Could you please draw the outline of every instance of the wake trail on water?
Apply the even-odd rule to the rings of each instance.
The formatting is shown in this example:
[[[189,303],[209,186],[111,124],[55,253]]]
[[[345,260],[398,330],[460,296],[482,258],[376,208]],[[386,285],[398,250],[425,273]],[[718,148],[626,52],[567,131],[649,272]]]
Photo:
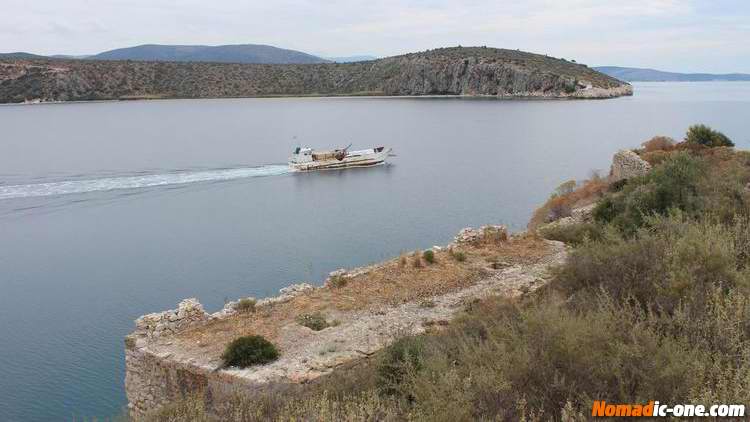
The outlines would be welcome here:
[[[180,185],[203,182],[224,181],[239,179],[282,175],[294,171],[286,165],[267,165],[265,166],[191,171],[175,171],[166,173],[110,177],[90,179],[57,181],[43,183],[0,186],[0,199],[39,197],[127,189],[134,189],[173,185]]]

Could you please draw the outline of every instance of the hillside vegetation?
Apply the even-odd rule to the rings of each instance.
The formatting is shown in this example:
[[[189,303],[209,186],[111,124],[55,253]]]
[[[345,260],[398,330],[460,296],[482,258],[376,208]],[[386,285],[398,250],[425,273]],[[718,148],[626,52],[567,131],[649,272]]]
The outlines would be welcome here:
[[[567,238],[574,246],[568,261],[554,271],[554,279],[544,288],[514,300],[496,298],[469,304],[459,319],[426,335],[402,338],[363,366],[335,374],[314,385],[249,397],[239,392],[234,399],[217,405],[220,413],[208,415],[202,398],[187,397],[152,416],[155,421],[196,420],[408,420],[433,421],[504,420],[588,420],[594,399],[615,403],[687,403],[702,404],[750,402],[750,197],[750,153],[726,147],[712,147],[691,141],[675,144],[667,139],[655,139],[636,152],[652,161],[653,169],[645,175],[609,185],[600,194],[591,222],[569,225]],[[575,188],[559,195],[581,197]]]
[[[143,98],[199,98],[322,95],[471,95],[565,97],[606,97],[631,94],[630,86],[582,65],[541,55],[512,50],[477,47],[469,48],[458,47],[433,50],[364,62],[308,64],[250,64],[69,60],[0,60],[0,102],[105,100]]]

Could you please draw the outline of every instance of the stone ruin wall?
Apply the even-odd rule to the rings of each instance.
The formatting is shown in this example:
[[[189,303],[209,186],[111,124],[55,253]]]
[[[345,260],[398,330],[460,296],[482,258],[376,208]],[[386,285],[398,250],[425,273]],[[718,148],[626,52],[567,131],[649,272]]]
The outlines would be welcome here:
[[[220,401],[240,389],[251,391],[270,387],[260,385],[208,368],[176,361],[169,353],[157,354],[150,351],[147,346],[150,341],[160,337],[168,337],[188,328],[214,320],[227,318],[235,314],[239,300],[227,303],[221,310],[212,314],[207,313],[196,298],[182,300],[176,309],[145,315],[135,320],[135,331],[125,338],[125,353],[126,369],[125,386],[130,417],[135,420],[178,399],[194,394],[202,394],[208,403]],[[454,240],[454,244],[468,244],[483,241],[487,236],[504,240],[508,238],[507,227],[488,225],[478,229],[466,228],[460,231]],[[280,295],[256,301],[255,297],[245,298],[256,302],[256,308],[285,302],[315,289],[312,285],[304,283],[290,286],[280,290]],[[377,269],[381,264],[347,270],[341,269],[332,272],[323,285],[330,285],[333,279],[354,277]],[[437,245],[432,249],[441,249]]]

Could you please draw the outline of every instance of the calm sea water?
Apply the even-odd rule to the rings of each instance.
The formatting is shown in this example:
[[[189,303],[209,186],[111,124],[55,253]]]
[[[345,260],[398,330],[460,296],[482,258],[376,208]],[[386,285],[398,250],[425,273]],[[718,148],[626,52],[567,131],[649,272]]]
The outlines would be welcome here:
[[[183,298],[196,297],[211,311],[219,309],[228,297],[273,295],[281,287],[303,280],[318,284],[333,269],[370,263],[412,249],[447,243],[461,227],[497,222],[522,230],[532,212],[560,182],[573,178],[582,179],[595,169],[607,170],[610,158],[618,148],[633,147],[657,133],[680,138],[688,125],[701,121],[724,131],[741,147],[750,148],[750,83],[636,83],[634,97],[600,101],[523,101],[367,98],[190,100],[0,107],[0,421],[47,421],[119,414],[125,403],[123,340],[140,314],[172,308]],[[295,175],[282,164],[297,144],[324,147],[351,144],[356,148],[383,144],[396,149],[391,166]]]

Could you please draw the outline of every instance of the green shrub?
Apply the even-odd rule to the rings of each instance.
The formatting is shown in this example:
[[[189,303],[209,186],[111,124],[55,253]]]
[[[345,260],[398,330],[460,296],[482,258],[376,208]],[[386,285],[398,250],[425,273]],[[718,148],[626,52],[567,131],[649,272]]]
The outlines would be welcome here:
[[[684,151],[673,155],[662,164],[644,176],[630,179],[623,187],[621,191],[616,193],[611,193],[599,201],[593,212],[594,219],[601,223],[610,223],[619,228],[626,233],[633,233],[644,224],[647,217],[655,214],[664,215],[671,209],[678,209],[692,215],[699,212],[704,203],[699,193],[699,185],[706,174],[706,163]]]
[[[428,299],[424,299],[426,300],[421,301],[419,305],[422,308],[433,308],[437,305],[436,304],[433,300]]]
[[[577,186],[577,182],[574,180],[570,180],[560,184],[553,192],[551,196],[554,197],[569,195],[571,193],[575,190]]]
[[[336,275],[330,277],[329,280],[330,285],[334,287],[335,288],[340,288],[344,287],[348,284],[349,278],[342,275]]]
[[[713,223],[692,221],[679,214],[671,217],[651,218],[648,227],[640,230],[631,238],[610,230],[605,233],[601,241],[584,243],[571,253],[565,264],[557,270],[555,285],[569,295],[573,293],[576,297],[575,303],[585,307],[600,291],[604,291],[619,301],[630,297],[644,304],[651,304],[669,312],[688,299],[700,301],[713,286],[722,285],[726,288],[747,291],[750,280],[740,269],[746,267],[748,247],[746,239],[750,238],[750,225],[745,221],[739,221],[729,227]]]
[[[435,261],[435,256],[434,252],[430,249],[424,251],[422,257],[423,255],[424,260],[429,264],[433,264]]]
[[[315,331],[319,331],[329,327],[330,325],[323,314],[318,312],[311,314],[302,314],[298,315],[295,319],[297,322],[299,324]]]
[[[235,367],[244,368],[249,366],[266,364],[274,361],[279,358],[279,353],[276,347],[270,342],[263,337],[258,335],[251,335],[237,338],[228,344],[224,352],[221,357],[224,362],[224,367]]]
[[[416,336],[407,336],[397,340],[383,351],[377,364],[376,373],[378,389],[383,393],[391,395],[404,391],[403,384],[409,375],[420,370],[422,366],[425,343],[424,337]]]
[[[685,140],[689,143],[701,145],[709,147],[719,147],[723,146],[728,147],[733,147],[734,144],[727,136],[720,132],[712,129],[710,127],[703,124],[698,124],[696,125],[690,126],[686,134]]]
[[[449,251],[449,255],[454,259],[459,262],[463,262],[466,261],[466,257],[465,253],[462,252],[454,249],[455,248],[450,248]]]
[[[653,166],[656,166],[664,162],[670,156],[671,152],[667,151],[657,150],[655,151],[645,152],[641,154],[641,158],[646,161]]]
[[[257,300],[250,298],[244,298],[239,300],[235,306],[235,309],[239,312],[246,313],[250,313],[255,312]]]

